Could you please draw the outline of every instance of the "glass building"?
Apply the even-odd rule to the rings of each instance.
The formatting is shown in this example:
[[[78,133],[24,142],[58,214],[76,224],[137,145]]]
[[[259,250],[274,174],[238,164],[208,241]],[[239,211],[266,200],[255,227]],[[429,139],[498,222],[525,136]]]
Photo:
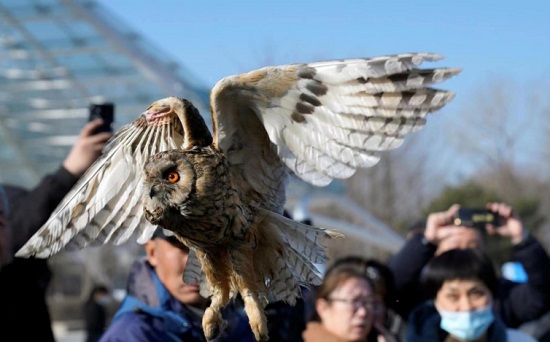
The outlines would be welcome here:
[[[43,174],[55,170],[66,156],[82,127],[88,119],[89,106],[95,103],[112,102],[115,106],[115,129],[135,119],[149,105],[158,99],[173,95],[187,98],[198,107],[208,120],[210,116],[207,107],[209,91],[190,72],[170,58],[169,54],[137,34],[113,13],[109,12],[97,2],[88,0],[0,0],[0,182],[30,187],[36,183]]]
[[[191,72],[174,61],[169,54],[137,34],[113,13],[108,11],[97,2],[88,0],[0,0],[0,182],[31,188],[46,174],[57,169],[67,155],[83,126],[88,120],[90,105],[110,102],[115,105],[115,129],[132,121],[154,101],[172,95],[187,98],[197,106],[209,125],[208,91]],[[116,288],[124,288],[127,270],[141,248],[133,242],[122,246],[106,246],[100,249],[90,248],[79,252],[59,253],[49,259],[54,276],[47,292],[53,322],[75,320],[81,316],[80,302],[94,283],[98,281],[106,282]]]

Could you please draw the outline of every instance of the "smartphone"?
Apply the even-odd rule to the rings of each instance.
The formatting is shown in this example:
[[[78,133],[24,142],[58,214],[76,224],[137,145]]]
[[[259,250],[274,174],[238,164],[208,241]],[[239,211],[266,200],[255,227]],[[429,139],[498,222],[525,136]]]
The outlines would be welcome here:
[[[114,103],[103,103],[101,104],[94,104],[90,105],[89,110],[89,122],[97,118],[101,118],[103,121],[103,125],[98,128],[94,130],[94,134],[105,132],[113,132],[112,125],[114,121]]]
[[[499,225],[498,215],[495,213],[484,208],[460,208],[455,216],[453,223],[457,226],[463,226],[477,228],[484,230],[487,224],[491,224],[495,226],[495,227]]]

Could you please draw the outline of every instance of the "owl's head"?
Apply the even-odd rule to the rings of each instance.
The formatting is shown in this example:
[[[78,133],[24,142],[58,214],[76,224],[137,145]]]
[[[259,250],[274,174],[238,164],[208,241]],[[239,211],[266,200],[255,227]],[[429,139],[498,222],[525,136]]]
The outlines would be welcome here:
[[[183,150],[172,150],[153,155],[145,165],[144,169],[143,188],[143,197],[144,213],[147,220],[153,224],[161,224],[172,215],[179,215],[179,208],[187,201],[195,186],[196,182],[196,174],[192,163],[187,157]]]

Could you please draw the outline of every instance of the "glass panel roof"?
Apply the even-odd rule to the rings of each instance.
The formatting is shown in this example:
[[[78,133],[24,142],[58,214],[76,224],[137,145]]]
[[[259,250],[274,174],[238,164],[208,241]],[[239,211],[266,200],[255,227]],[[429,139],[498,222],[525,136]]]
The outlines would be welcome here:
[[[0,182],[30,187],[38,181],[41,176],[56,169],[65,157],[87,119],[89,104],[107,102],[115,103],[116,118],[115,128],[130,122],[150,104],[158,99],[173,95],[189,99],[198,107],[209,123],[208,98],[209,89],[202,85],[201,81],[176,62],[165,52],[134,32],[123,21],[94,1],[86,0],[0,0]]]

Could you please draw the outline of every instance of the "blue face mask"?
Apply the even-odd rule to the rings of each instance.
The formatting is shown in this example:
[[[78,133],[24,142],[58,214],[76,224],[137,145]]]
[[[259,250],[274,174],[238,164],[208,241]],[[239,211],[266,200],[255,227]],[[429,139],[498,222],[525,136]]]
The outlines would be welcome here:
[[[471,311],[450,311],[438,310],[441,317],[440,327],[452,335],[460,339],[468,341],[472,341],[477,339],[485,333],[495,318],[492,309],[492,305],[489,305],[480,309]]]

